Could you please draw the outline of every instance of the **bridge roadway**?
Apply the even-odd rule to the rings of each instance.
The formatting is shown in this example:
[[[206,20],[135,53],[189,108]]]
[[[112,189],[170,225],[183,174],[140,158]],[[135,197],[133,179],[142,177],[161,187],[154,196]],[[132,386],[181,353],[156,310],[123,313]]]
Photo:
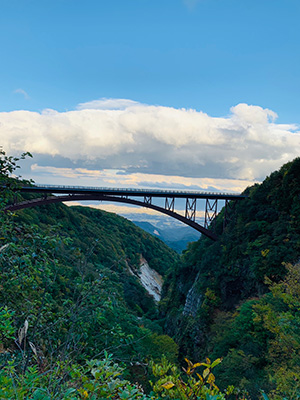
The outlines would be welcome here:
[[[24,186],[18,189],[20,192],[42,194],[42,197],[15,203],[6,207],[6,210],[13,211],[30,207],[51,203],[74,201],[97,201],[118,202],[150,208],[170,216],[190,226],[198,231],[216,241],[217,237],[212,228],[213,222],[217,214],[218,199],[225,201],[225,224],[227,216],[229,205],[236,201],[246,199],[247,195],[232,193],[222,193],[198,191],[164,190],[124,188],[87,187],[77,186],[47,185],[35,185],[33,186]],[[196,207],[197,199],[203,199],[206,201],[204,218],[205,222],[203,226],[196,222]],[[185,215],[184,216],[175,211],[175,199],[186,199]],[[153,204],[153,198],[165,198],[164,207]],[[139,201],[135,198],[143,198]]]
[[[127,196],[142,197],[146,196],[157,197],[188,198],[205,199],[236,200],[243,199],[247,197],[246,195],[233,193],[222,193],[216,192],[194,191],[168,190],[147,189],[125,188],[92,187],[78,186],[50,185],[39,185],[37,184],[33,186],[25,186],[20,189],[21,192],[58,194],[95,194],[110,195]]]

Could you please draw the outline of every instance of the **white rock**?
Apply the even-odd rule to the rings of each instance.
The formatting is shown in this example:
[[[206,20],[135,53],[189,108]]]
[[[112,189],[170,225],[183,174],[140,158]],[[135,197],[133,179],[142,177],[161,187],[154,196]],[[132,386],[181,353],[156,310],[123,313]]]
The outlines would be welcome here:
[[[150,268],[146,260],[142,257],[141,258],[141,263],[140,270],[138,274],[140,281],[143,286],[147,291],[153,297],[156,302],[159,302],[161,297],[161,292],[163,283],[163,279],[161,275],[153,269]]]

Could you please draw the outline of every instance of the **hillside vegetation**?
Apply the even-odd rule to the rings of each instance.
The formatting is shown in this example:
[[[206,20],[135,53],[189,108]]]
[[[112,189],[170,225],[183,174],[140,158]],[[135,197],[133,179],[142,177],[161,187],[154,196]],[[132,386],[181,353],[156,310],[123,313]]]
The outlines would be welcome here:
[[[162,312],[167,316],[166,330],[180,344],[180,353],[197,358],[210,353],[213,357],[224,357],[217,374],[221,387],[225,386],[228,381],[248,391],[253,398],[258,398],[261,389],[274,393],[275,398],[300,398],[300,360],[299,356],[300,340],[300,268],[298,264],[300,253],[300,159],[298,158],[267,177],[263,183],[246,189],[248,199],[238,202],[231,210],[229,224],[222,233],[222,215],[217,216],[215,228],[219,236],[219,241],[213,242],[204,237],[189,247],[176,268],[166,281],[164,298],[161,303]]]
[[[0,230],[0,399],[134,399],[189,398],[192,393],[198,398],[225,399],[214,382],[213,368],[219,364],[220,360],[201,364],[203,374],[195,380],[189,361],[186,383],[182,381],[177,359],[179,346],[162,330],[163,322],[159,318],[157,305],[141,285],[137,277],[142,257],[148,261],[149,265],[163,276],[171,272],[178,260],[178,255],[159,240],[151,236],[122,217],[97,210],[80,207],[69,208],[63,205],[48,206],[5,214],[4,206],[20,195],[15,191],[22,182],[10,177],[17,167],[18,158],[8,157],[0,151]]]
[[[137,278],[129,272],[129,268],[139,271],[141,255],[145,258],[151,267],[163,275],[173,268],[178,259],[177,255],[159,240],[146,233],[122,217],[97,210],[80,207],[69,208],[61,204],[20,211],[14,215],[1,213],[0,276],[0,365],[4,366],[11,362],[25,371],[34,364],[44,371],[53,361],[82,363],[90,357],[103,358],[106,351],[125,365],[128,378],[133,374],[144,375],[143,367],[136,367],[146,359],[152,358],[158,360],[164,353],[168,360],[173,362],[177,360],[177,346],[171,338],[164,334],[157,318],[157,307],[153,299],[140,284]],[[8,177],[15,168],[17,161],[2,154],[2,169],[1,182],[14,187],[19,183]],[[2,192],[1,201],[3,207],[14,194],[9,190]]]
[[[300,268],[298,264],[300,253],[300,220],[299,208],[300,186],[300,158],[293,161],[274,173],[261,184],[247,189],[248,198],[232,207],[228,227],[222,233],[222,214],[216,218],[215,228],[220,240],[216,243],[204,237],[191,245],[181,258],[158,239],[151,236],[123,218],[116,215],[89,208],[52,205],[5,214],[2,209],[16,196],[15,191],[21,182],[10,177],[17,167],[18,160],[0,153],[0,185],[7,185],[0,193],[0,272],[0,399],[123,399],[166,400],[285,399],[300,399]],[[132,273],[139,271],[141,256],[164,277],[163,297],[158,306]]]

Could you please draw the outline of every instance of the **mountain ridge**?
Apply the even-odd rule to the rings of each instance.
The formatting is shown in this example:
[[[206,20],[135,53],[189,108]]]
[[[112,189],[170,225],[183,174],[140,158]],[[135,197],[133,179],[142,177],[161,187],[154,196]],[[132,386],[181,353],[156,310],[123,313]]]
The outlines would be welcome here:
[[[171,248],[180,254],[186,249],[189,243],[197,241],[200,237],[200,233],[187,226],[172,226],[169,228],[164,228],[158,227],[154,225],[149,222],[143,221],[138,221],[132,220],[133,223],[152,235],[158,237]]]

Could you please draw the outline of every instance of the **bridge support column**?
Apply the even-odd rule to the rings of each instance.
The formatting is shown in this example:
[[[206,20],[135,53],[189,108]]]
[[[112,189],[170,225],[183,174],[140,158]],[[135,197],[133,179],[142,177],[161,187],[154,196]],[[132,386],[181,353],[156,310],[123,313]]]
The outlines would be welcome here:
[[[196,198],[191,199],[187,198],[186,201],[186,205],[185,218],[186,218],[192,221],[195,221],[196,213]]]
[[[144,203],[147,204],[152,204],[152,196],[144,196]]]
[[[165,208],[166,210],[174,212],[174,203],[175,199],[174,198],[170,198],[166,197],[165,202]]]
[[[205,216],[205,222],[204,227],[207,229],[216,216],[217,214],[217,199],[214,200],[206,199]]]

